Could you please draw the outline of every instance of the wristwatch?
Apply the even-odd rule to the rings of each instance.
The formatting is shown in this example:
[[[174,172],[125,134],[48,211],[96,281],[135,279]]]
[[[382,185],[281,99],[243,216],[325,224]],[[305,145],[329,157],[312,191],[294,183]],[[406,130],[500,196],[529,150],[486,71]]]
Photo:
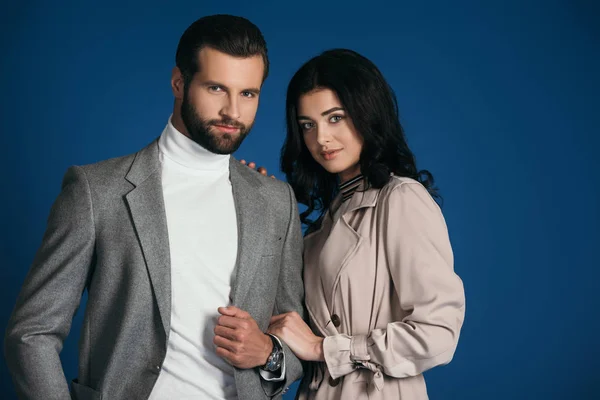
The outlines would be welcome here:
[[[278,339],[274,335],[268,334],[271,339],[273,344],[273,348],[269,356],[265,365],[260,368],[264,370],[271,372],[277,371],[281,366],[283,359],[283,350]]]

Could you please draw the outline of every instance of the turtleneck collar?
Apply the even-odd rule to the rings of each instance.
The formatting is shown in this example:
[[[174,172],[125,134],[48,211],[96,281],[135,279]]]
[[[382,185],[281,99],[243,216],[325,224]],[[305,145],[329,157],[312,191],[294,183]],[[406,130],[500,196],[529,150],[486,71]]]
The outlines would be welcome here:
[[[196,170],[202,170],[213,171],[227,169],[229,166],[230,155],[226,155],[216,154],[211,152],[195,142],[176,129],[171,122],[172,115],[159,139],[159,147],[161,152],[172,161],[185,167]]]

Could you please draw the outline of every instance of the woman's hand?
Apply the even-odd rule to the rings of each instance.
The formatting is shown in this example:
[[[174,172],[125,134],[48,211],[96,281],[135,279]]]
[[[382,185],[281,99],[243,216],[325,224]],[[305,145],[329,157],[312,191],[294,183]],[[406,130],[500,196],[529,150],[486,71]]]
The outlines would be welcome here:
[[[247,163],[246,160],[243,159],[239,161],[241,164],[246,165],[250,168],[255,169],[261,174],[265,176],[267,176],[267,169],[264,167],[262,167],[256,168],[256,164],[255,162],[251,162]],[[275,176],[271,174],[271,178],[275,178]]]
[[[271,317],[270,324],[267,332],[272,334],[278,337],[287,344],[297,357],[306,361],[324,361],[323,350],[323,342],[324,338],[315,335],[309,327],[300,316],[297,312],[290,312]]]

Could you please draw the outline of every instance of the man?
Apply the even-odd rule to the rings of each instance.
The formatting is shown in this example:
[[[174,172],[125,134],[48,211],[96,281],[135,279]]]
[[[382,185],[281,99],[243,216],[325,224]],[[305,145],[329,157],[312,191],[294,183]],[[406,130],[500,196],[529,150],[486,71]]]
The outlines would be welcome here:
[[[67,170],[62,190],[51,211],[46,232],[20,294],[7,330],[5,353],[20,399],[153,399],[264,399],[280,396],[285,387],[301,376],[301,364],[289,349],[276,338],[264,334],[272,315],[290,311],[302,312],[303,286],[301,275],[301,233],[295,199],[289,185],[261,175],[230,157],[251,129],[256,114],[261,86],[269,71],[265,40],[256,26],[241,17],[220,15],[205,17],[192,24],[181,37],[171,81],[175,101],[172,115],[160,138],[135,154]],[[80,341],[79,377],[72,382],[70,394],[60,361],[59,354],[84,290],[89,292]]]

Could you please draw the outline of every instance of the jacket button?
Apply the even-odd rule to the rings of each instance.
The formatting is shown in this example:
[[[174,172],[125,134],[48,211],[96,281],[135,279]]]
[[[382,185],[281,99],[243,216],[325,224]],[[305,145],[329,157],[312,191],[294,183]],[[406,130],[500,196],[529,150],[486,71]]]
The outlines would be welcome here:
[[[340,378],[333,379],[330,375],[329,380],[329,382],[330,386],[334,387],[338,385],[340,381]]]
[[[337,314],[333,314],[331,317],[331,321],[336,328],[340,326],[341,322],[341,321],[338,315]]]

